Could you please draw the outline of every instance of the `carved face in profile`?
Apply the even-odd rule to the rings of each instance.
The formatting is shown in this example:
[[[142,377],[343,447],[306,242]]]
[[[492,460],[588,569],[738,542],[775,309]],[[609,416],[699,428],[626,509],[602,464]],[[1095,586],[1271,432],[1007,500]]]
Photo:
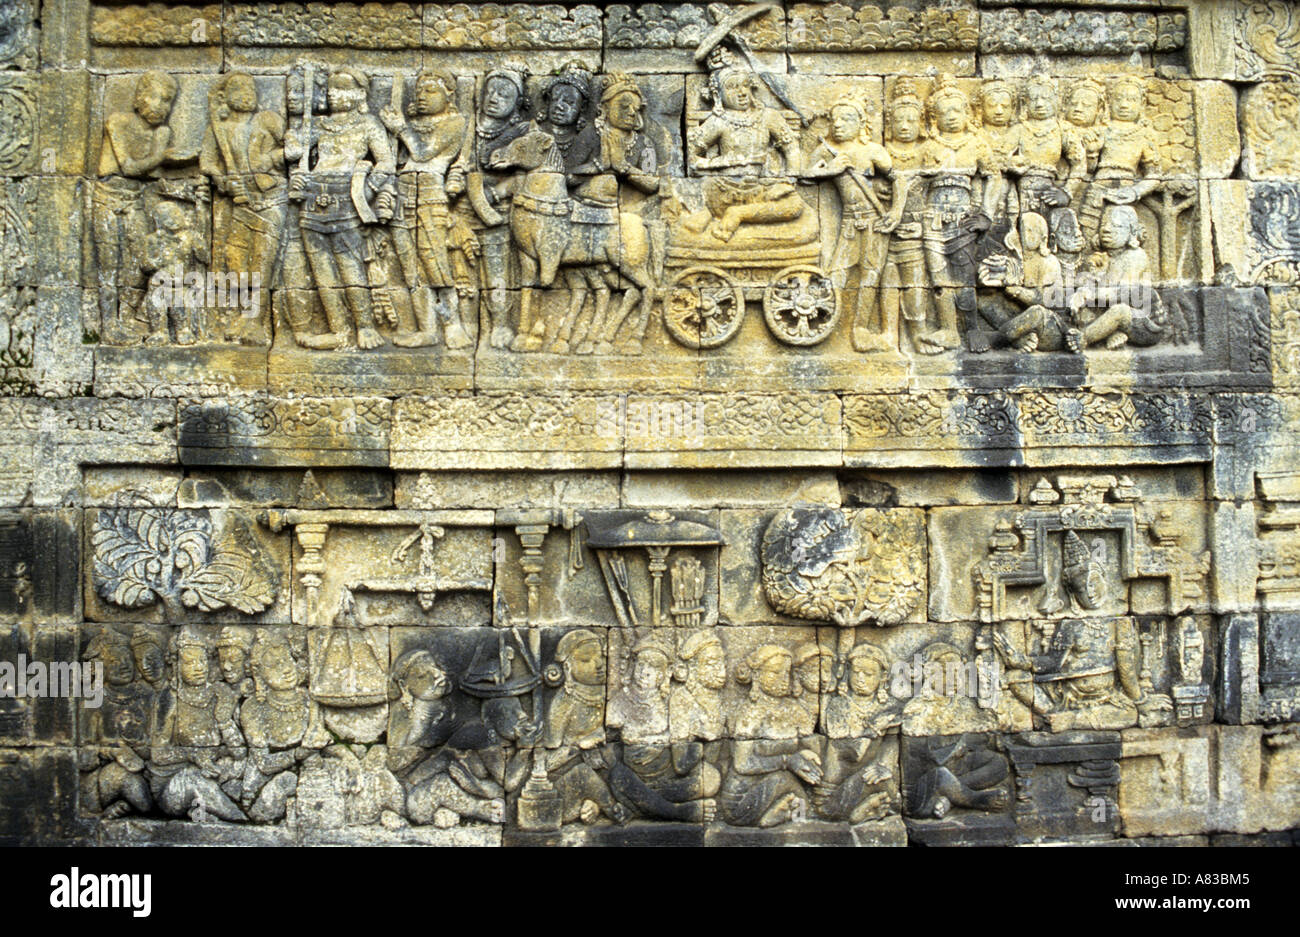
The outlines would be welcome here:
[[[1031,83],[1027,88],[1025,94],[1025,106],[1029,117],[1036,120],[1047,120],[1055,115],[1055,103],[1051,87],[1041,83]]]
[[[484,89],[483,102],[483,112],[487,117],[500,120],[510,117],[517,107],[519,96],[518,90],[510,80],[501,76],[494,76],[487,81]]]
[[[576,124],[581,113],[583,98],[578,89],[566,82],[558,82],[549,89],[548,98],[547,119],[552,125],[568,127]]]
[[[440,79],[432,75],[422,75],[416,84],[414,98],[415,112],[420,115],[435,115],[441,113],[448,105],[448,95]]]
[[[185,684],[192,686],[200,686],[206,683],[208,678],[208,657],[206,649],[197,645],[185,645],[178,650],[178,666],[181,678]]]
[[[1070,96],[1065,117],[1073,124],[1080,127],[1091,127],[1096,123],[1100,116],[1102,100],[1099,94],[1092,88],[1085,85],[1077,87]]]
[[[1012,93],[1007,89],[999,87],[986,90],[981,97],[981,104],[984,124],[995,127],[1005,127],[1010,124],[1014,111]]]
[[[845,143],[857,139],[863,130],[863,117],[857,108],[847,104],[842,104],[834,107],[830,113],[830,127],[832,139],[838,143]]]
[[[1141,86],[1132,82],[1124,82],[1112,90],[1110,103],[1112,119],[1129,122],[1138,120],[1141,115],[1145,95]]]
[[[446,674],[431,656],[421,656],[407,668],[403,681],[405,688],[413,697],[424,700],[437,699],[446,696],[451,688]]]
[[[608,102],[606,114],[609,124],[619,130],[630,132],[641,129],[640,110],[643,105],[639,95],[629,90],[617,94]]]

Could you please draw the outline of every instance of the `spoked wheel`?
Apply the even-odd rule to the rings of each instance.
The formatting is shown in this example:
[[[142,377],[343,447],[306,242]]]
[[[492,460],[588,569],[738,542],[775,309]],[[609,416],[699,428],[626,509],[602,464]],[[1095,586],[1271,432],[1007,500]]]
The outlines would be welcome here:
[[[815,345],[826,339],[834,329],[840,314],[837,293],[829,277],[818,268],[811,266],[796,266],[787,268],[776,274],[766,287],[763,298],[764,318],[773,335],[783,343],[799,346]]]
[[[731,339],[741,327],[745,311],[745,302],[742,288],[725,272],[715,267],[699,266],[682,270],[673,280],[666,291],[664,307],[664,323],[672,337],[686,347],[697,349],[718,347]]]

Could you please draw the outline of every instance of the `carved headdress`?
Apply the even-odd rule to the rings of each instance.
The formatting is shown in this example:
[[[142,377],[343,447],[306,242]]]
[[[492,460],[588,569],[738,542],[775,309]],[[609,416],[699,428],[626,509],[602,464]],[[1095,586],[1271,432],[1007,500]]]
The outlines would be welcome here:
[[[553,93],[555,88],[561,85],[568,85],[576,90],[581,97],[584,109],[592,101],[593,93],[593,78],[592,73],[577,62],[569,62],[562,66],[551,79],[542,95],[543,101],[548,101]]]

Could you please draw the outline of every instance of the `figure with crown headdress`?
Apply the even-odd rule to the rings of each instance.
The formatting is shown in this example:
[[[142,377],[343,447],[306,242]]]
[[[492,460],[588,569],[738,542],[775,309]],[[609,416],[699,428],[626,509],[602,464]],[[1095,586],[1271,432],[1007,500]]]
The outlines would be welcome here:
[[[832,279],[838,289],[844,289],[851,274],[857,274],[857,302],[850,336],[857,351],[881,351],[898,350],[895,338],[871,326],[878,308],[879,284],[889,240],[883,200],[876,187],[893,188],[893,163],[888,151],[869,137],[869,108],[865,101],[851,95],[843,95],[832,104],[828,112],[830,134],[809,156],[802,176],[812,179],[832,178],[839,194],[841,207],[840,228],[829,266]]]
[[[472,343],[463,323],[460,292],[468,284],[468,265],[477,259],[478,242],[462,219],[451,220],[447,187],[455,164],[467,142],[468,123],[454,105],[455,80],[447,73],[426,71],[415,78],[411,117],[403,113],[400,105],[383,109],[380,116],[407,156],[399,176],[399,208],[391,227],[392,241],[405,280],[411,292],[415,328],[401,328],[392,341],[398,347],[419,347],[437,344],[440,320],[448,349],[464,349]],[[401,77],[394,79],[394,99],[400,101]]]
[[[1107,90],[1108,120],[1100,138],[1095,175],[1084,194],[1080,212],[1080,221],[1089,245],[1095,247],[1098,242],[1102,217],[1107,205],[1133,205],[1158,187],[1161,161],[1157,147],[1159,135],[1145,115],[1146,86],[1140,77],[1128,75],[1115,80]]]
[[[988,144],[974,128],[974,116],[969,99],[950,74],[937,77],[926,105],[929,134],[922,152],[922,171],[928,178],[923,235],[924,252],[937,314],[937,328],[927,336],[928,342],[948,351],[960,346],[957,315],[959,303],[965,312],[974,310],[975,261],[978,237],[989,228],[990,220],[982,210],[984,179],[999,172]]]

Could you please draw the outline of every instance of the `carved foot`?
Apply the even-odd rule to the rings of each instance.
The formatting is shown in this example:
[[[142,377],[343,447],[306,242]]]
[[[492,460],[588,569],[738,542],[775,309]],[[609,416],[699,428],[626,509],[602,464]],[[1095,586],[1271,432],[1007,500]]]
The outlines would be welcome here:
[[[575,354],[584,356],[593,354],[595,350],[595,345],[590,341],[584,341],[577,346],[574,352]]]
[[[384,340],[380,334],[372,327],[365,327],[358,330],[357,337],[358,346],[363,349],[372,349],[384,344]]]
[[[1128,335],[1122,332],[1116,332],[1109,337],[1106,342],[1106,348],[1110,350],[1116,350],[1125,346],[1128,342]]]
[[[567,355],[570,351],[570,347],[568,342],[562,339],[557,339],[547,348],[547,352],[553,354]]]
[[[1028,353],[1036,350],[1039,346],[1039,337],[1037,333],[1030,332],[1014,342],[1014,347],[1019,351]]]
[[[594,349],[594,354],[599,355],[611,355],[615,353],[615,347],[611,342],[602,340],[596,343]]]
[[[311,349],[322,350],[337,350],[346,346],[349,336],[344,331],[334,333],[324,333],[317,335],[305,335],[298,337],[298,341],[301,346]]]
[[[392,339],[393,346],[409,348],[433,346],[437,344],[437,336],[427,332],[397,332]]]
[[[852,343],[855,350],[859,352],[873,353],[886,352],[896,350],[893,343],[880,334],[867,329],[855,328],[852,332]]]
[[[940,347],[942,350],[951,350],[959,347],[961,343],[959,337],[955,331],[950,329],[941,329],[932,333],[927,337],[929,342]]]
[[[1084,342],[1082,332],[1077,329],[1070,329],[1066,332],[1065,339],[1068,348],[1073,352],[1077,354],[1082,353],[1084,349]]]
[[[445,327],[445,342],[448,349],[457,350],[469,347],[472,343],[470,336],[459,322],[453,322]]]
[[[507,326],[497,326],[492,331],[490,339],[490,346],[494,348],[502,349],[510,347],[515,338],[513,330]]]

